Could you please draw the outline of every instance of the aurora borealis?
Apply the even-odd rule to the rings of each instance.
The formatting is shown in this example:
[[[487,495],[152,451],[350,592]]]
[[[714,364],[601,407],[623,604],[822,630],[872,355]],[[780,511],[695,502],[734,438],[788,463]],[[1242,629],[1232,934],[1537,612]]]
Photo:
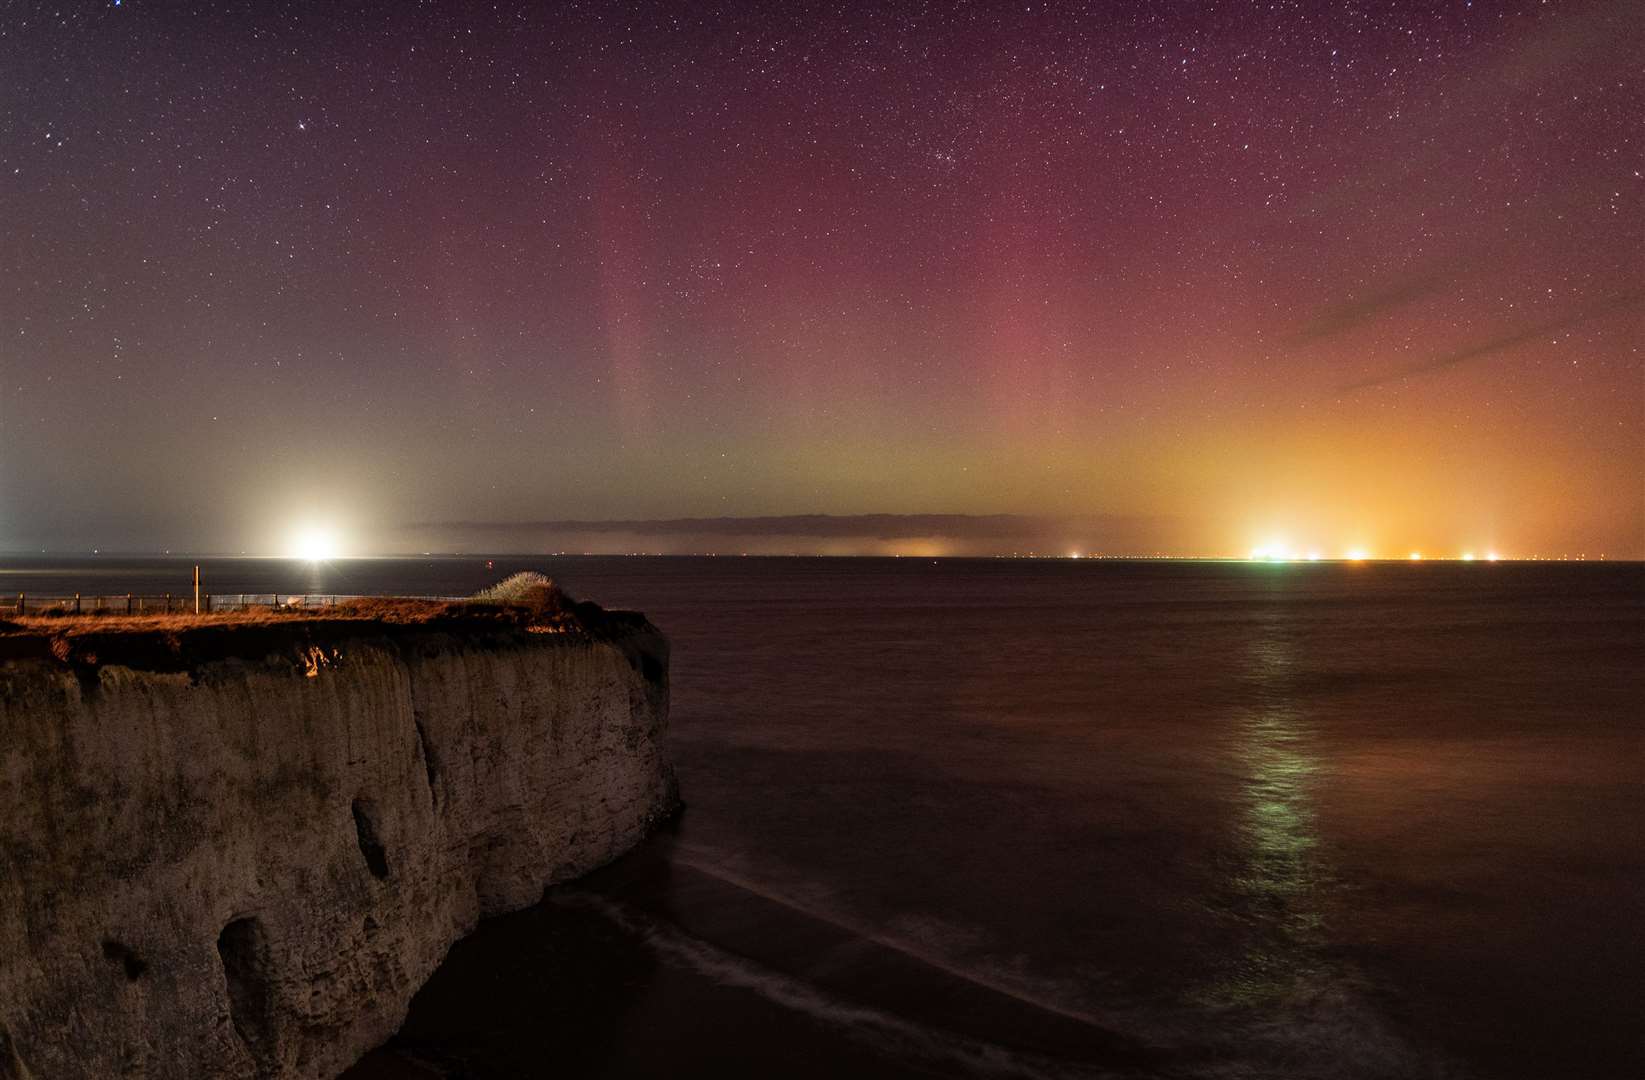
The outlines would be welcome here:
[[[15,4],[0,20],[0,550],[274,550],[295,521],[326,521],[362,553],[442,543],[438,523],[879,514],[1029,515],[1126,523],[1118,546],[1187,555],[1241,553],[1276,536],[1306,548],[1645,557],[1645,12],[1635,3],[567,5],[494,4],[185,5]]]

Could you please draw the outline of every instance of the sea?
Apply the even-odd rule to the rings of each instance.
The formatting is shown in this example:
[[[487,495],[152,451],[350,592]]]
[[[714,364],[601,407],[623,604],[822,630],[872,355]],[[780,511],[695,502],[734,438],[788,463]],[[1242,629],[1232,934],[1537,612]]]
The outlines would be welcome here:
[[[673,642],[670,745],[687,808],[632,855],[580,881],[550,889],[538,907],[490,920],[450,951],[393,1041],[348,1073],[351,1080],[563,1076],[1002,1077],[1637,1078],[1645,1065],[1645,565],[1610,563],[1239,563],[1094,560],[491,556],[337,561],[200,559],[208,591],[466,595],[517,570],[543,570],[577,597],[646,612]],[[0,558],[0,593],[188,593],[194,559]]]

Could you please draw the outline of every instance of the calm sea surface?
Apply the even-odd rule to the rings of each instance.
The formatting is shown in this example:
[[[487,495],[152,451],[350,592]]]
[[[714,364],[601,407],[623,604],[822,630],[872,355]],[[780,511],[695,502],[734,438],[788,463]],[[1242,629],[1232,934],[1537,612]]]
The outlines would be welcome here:
[[[1645,1071],[1645,573],[1641,565],[1402,564],[1322,565],[885,560],[498,557],[489,571],[483,559],[355,560],[317,566],[270,560],[207,560],[211,592],[467,593],[518,569],[544,569],[578,596],[645,611],[674,641],[672,745],[688,810],[631,858],[482,929],[452,951],[395,1043],[356,1071],[359,1077],[685,1074],[736,1067],[787,1076],[1640,1077]],[[188,592],[189,562],[98,558],[75,561],[0,560],[0,593]]]

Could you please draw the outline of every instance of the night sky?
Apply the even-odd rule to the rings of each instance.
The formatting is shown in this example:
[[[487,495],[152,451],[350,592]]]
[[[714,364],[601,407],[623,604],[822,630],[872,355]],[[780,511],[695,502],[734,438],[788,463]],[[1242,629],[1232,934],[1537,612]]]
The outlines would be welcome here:
[[[1645,7],[1634,0],[1569,3],[662,5],[61,3],[0,6],[0,550],[283,550],[298,526],[326,527],[357,553],[439,546],[444,523],[818,514],[1024,514],[1124,521],[1125,545],[1193,555],[1253,549],[1645,557]]]

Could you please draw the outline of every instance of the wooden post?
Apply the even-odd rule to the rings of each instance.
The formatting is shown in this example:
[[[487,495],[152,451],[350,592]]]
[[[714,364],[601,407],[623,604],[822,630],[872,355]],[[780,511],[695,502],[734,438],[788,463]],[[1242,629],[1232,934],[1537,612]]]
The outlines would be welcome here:
[[[25,593],[19,592],[17,600],[17,613],[20,615],[26,614]]]
[[[126,614],[131,616],[133,608],[133,599],[132,594],[126,594]]]
[[[171,598],[169,592],[164,595],[164,606],[166,615],[170,613],[170,600]]]
[[[74,594],[74,613],[79,614],[81,611],[81,597],[78,592]]]
[[[198,564],[195,564],[193,585],[194,593],[194,612],[197,616],[200,612],[200,568]]]

